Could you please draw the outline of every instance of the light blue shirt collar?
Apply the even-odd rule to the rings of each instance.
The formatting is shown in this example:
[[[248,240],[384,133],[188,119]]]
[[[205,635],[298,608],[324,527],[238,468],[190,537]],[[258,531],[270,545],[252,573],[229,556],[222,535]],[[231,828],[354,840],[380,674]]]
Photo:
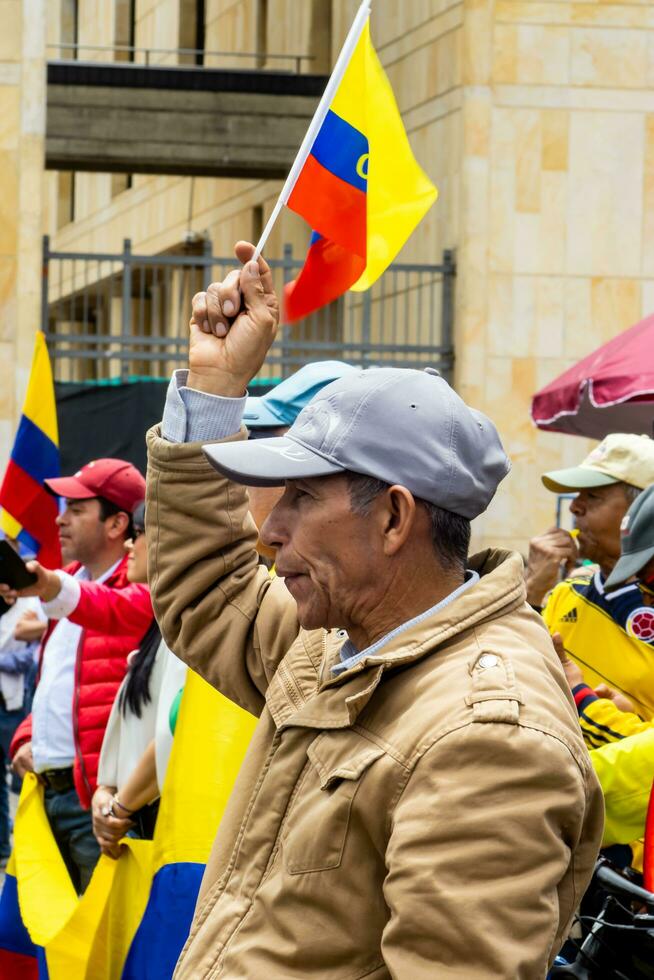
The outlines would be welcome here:
[[[331,669],[333,675],[338,676],[351,668],[365,658],[376,655],[384,645],[406,630],[418,624],[443,609],[479,581],[479,573],[467,569],[465,580],[459,587],[436,604],[404,623],[400,625],[361,652],[357,651],[351,640],[347,639],[340,651],[341,663],[333,665]]]

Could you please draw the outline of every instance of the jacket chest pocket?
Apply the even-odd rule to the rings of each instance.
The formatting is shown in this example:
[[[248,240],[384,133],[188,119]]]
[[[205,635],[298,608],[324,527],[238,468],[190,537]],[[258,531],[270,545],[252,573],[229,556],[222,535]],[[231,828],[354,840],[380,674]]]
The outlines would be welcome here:
[[[366,770],[385,753],[382,749],[350,730],[335,732],[325,732],[317,736],[308,748],[308,760],[296,790],[293,802],[289,810],[282,842],[284,865],[289,874],[299,874],[334,869],[340,866],[349,826],[353,802]]]

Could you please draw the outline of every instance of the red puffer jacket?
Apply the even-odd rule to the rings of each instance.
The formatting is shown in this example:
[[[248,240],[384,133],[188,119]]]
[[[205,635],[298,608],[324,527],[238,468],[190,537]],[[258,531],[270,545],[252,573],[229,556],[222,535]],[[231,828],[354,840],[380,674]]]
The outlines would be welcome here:
[[[74,767],[75,784],[82,806],[88,809],[96,785],[99,756],[106,726],[117,691],[125,675],[127,655],[138,646],[153,618],[149,589],[145,584],[129,584],[126,577],[126,558],[104,584],[80,581],[81,593],[79,604],[67,618],[83,627],[77,652],[74,699],[72,707],[76,755]],[[32,737],[32,719],[30,715],[18,726],[10,747],[11,756]],[[45,647],[58,620],[49,621],[40,649],[40,671]],[[73,575],[81,565],[73,564],[64,569]]]

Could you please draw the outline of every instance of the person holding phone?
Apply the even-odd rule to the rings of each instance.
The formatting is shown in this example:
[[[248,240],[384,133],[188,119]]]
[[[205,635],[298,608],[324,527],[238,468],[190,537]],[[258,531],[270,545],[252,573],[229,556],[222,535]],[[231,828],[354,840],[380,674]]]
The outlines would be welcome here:
[[[19,724],[25,717],[31,698],[30,681],[33,676],[38,643],[46,627],[46,620],[38,598],[19,598],[12,606],[0,601],[0,866],[4,866],[9,857],[11,849],[11,828],[7,769],[10,762],[9,752],[11,741]],[[12,549],[19,563],[17,542],[13,539],[6,538],[2,544]],[[11,787],[18,793],[21,785],[14,773]],[[29,633],[22,632],[25,622],[30,624]]]
[[[131,622],[121,631],[85,626],[75,601],[70,613],[70,593],[80,589],[80,582],[102,583],[116,590],[128,586],[125,541],[131,534],[131,512],[144,495],[146,481],[134,466],[121,459],[97,459],[88,463],[73,476],[47,480],[48,490],[66,500],[66,506],[57,519],[62,554],[66,562],[66,592],[42,594],[42,606],[49,623],[41,647],[38,680],[31,715],[19,725],[10,748],[15,771],[21,776],[27,771],[35,771],[44,785],[44,803],[53,833],[78,893],[85,890],[100,853],[92,828],[90,805],[96,782],[99,753],[113,701],[127,669],[127,657],[140,640],[152,616],[147,587],[142,613],[136,604]],[[11,594],[12,590],[6,587],[0,593]]]

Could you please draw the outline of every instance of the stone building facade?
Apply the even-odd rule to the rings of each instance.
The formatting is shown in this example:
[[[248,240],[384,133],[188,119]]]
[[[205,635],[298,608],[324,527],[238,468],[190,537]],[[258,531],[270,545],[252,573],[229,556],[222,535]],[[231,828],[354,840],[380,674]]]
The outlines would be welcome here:
[[[456,251],[455,385],[464,398],[495,418],[514,466],[487,515],[475,524],[475,544],[524,548],[530,535],[553,522],[554,500],[539,484],[540,471],[576,462],[589,446],[584,440],[536,432],[529,419],[530,395],[577,359],[654,310],[654,6],[647,0],[583,0],[373,0],[371,35],[393,87],[418,161],[438,186],[441,197],[401,253],[405,262],[439,261],[445,247]],[[0,0],[0,439],[0,455],[6,460],[24,389],[33,336],[40,317],[41,234],[49,232],[54,246],[63,250],[118,251],[127,236],[139,252],[155,254],[172,248],[190,232],[209,233],[216,254],[228,254],[235,239],[257,235],[281,188],[278,181],[80,173],[70,176],[44,170],[45,62],[70,33],[73,0]],[[207,51],[258,52],[258,67],[265,67],[269,54],[309,53],[312,71],[328,71],[357,7],[356,0],[205,0],[204,45]],[[135,0],[133,36],[136,48],[175,49],[194,46],[190,28],[197,5],[191,0]],[[106,60],[111,53],[81,49],[86,45],[110,46],[126,36],[124,0],[77,0],[77,40],[83,60]],[[280,219],[268,247],[272,255],[290,240],[300,256],[306,246],[306,227],[289,212]],[[161,64],[189,56],[160,53]],[[235,67],[224,54],[213,63]]]

